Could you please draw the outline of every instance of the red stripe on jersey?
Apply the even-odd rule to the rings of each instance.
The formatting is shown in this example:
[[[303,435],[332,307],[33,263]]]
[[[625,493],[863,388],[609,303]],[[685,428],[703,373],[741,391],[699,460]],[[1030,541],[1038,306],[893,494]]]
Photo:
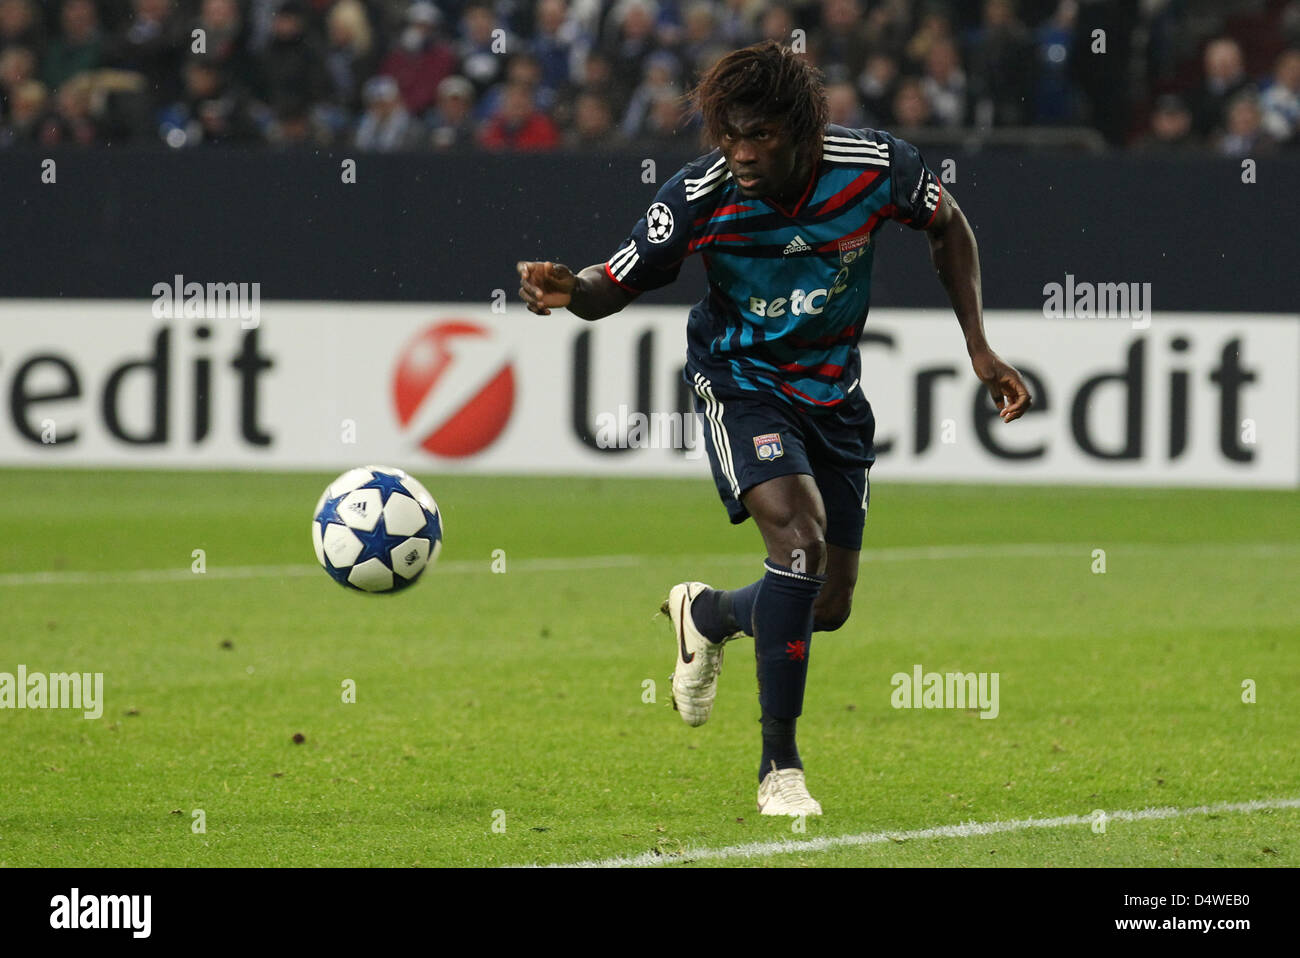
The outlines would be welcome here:
[[[857,341],[859,334],[855,327],[850,326],[838,333],[834,333],[813,339],[807,339],[791,335],[785,336],[785,341],[798,348],[806,348],[829,347],[840,343]]]
[[[780,369],[789,372],[812,372],[817,375],[822,375],[837,378],[843,373],[844,366],[835,364],[822,364],[816,367],[795,363],[779,364]]]
[[[817,211],[817,215],[823,215],[840,207],[875,183],[880,177],[884,175],[882,171],[867,171],[860,174],[847,186],[826,200]]]
[[[740,204],[732,204],[721,208],[716,211],[708,217],[702,217],[695,220],[695,226],[702,226],[714,219],[718,219],[725,216],[752,211],[753,207]]]

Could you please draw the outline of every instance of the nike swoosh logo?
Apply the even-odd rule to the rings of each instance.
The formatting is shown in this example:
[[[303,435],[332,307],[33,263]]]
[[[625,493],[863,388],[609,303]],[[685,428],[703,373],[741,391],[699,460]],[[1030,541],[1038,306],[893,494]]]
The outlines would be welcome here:
[[[684,595],[681,601],[679,612],[679,638],[681,658],[684,664],[690,664],[693,660],[695,656],[693,652],[688,655],[684,640],[684,620],[685,608],[688,596]]]

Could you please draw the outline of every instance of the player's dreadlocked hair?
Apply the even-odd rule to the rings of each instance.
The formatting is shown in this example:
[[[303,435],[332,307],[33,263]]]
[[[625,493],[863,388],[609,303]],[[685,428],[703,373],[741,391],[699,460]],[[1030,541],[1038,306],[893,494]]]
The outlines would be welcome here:
[[[723,57],[702,77],[692,96],[693,105],[702,118],[704,134],[712,146],[720,143],[727,112],[735,107],[752,107],[765,116],[781,119],[794,142],[803,144],[820,137],[828,121],[828,109],[821,73],[800,56],[773,40],[767,40],[733,52]]]

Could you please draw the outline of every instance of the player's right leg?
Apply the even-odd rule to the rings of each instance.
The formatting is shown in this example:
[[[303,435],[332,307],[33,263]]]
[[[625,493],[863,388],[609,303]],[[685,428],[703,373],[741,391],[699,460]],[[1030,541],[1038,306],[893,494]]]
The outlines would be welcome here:
[[[777,478],[790,478],[802,472],[807,483],[812,481],[797,422],[788,407],[752,394],[742,395],[734,391],[720,393],[702,376],[694,377],[696,407],[701,416],[706,450],[719,493],[733,523],[743,522],[750,514],[744,503],[751,489]],[[676,658],[672,679],[673,703],[683,720],[694,727],[705,723],[711,711],[722,661],[722,644],[751,631],[751,606],[760,582],[732,592],[715,591],[703,583],[691,581],[676,584],[660,609],[671,619]],[[744,620],[737,623],[733,612]]]

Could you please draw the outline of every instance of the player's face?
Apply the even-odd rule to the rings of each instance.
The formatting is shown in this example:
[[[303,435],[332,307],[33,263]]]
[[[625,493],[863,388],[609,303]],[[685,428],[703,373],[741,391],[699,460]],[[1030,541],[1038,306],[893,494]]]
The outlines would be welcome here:
[[[790,192],[797,165],[797,150],[781,120],[738,109],[731,112],[724,123],[719,147],[723,152],[732,176],[742,194],[748,197],[781,196]]]

